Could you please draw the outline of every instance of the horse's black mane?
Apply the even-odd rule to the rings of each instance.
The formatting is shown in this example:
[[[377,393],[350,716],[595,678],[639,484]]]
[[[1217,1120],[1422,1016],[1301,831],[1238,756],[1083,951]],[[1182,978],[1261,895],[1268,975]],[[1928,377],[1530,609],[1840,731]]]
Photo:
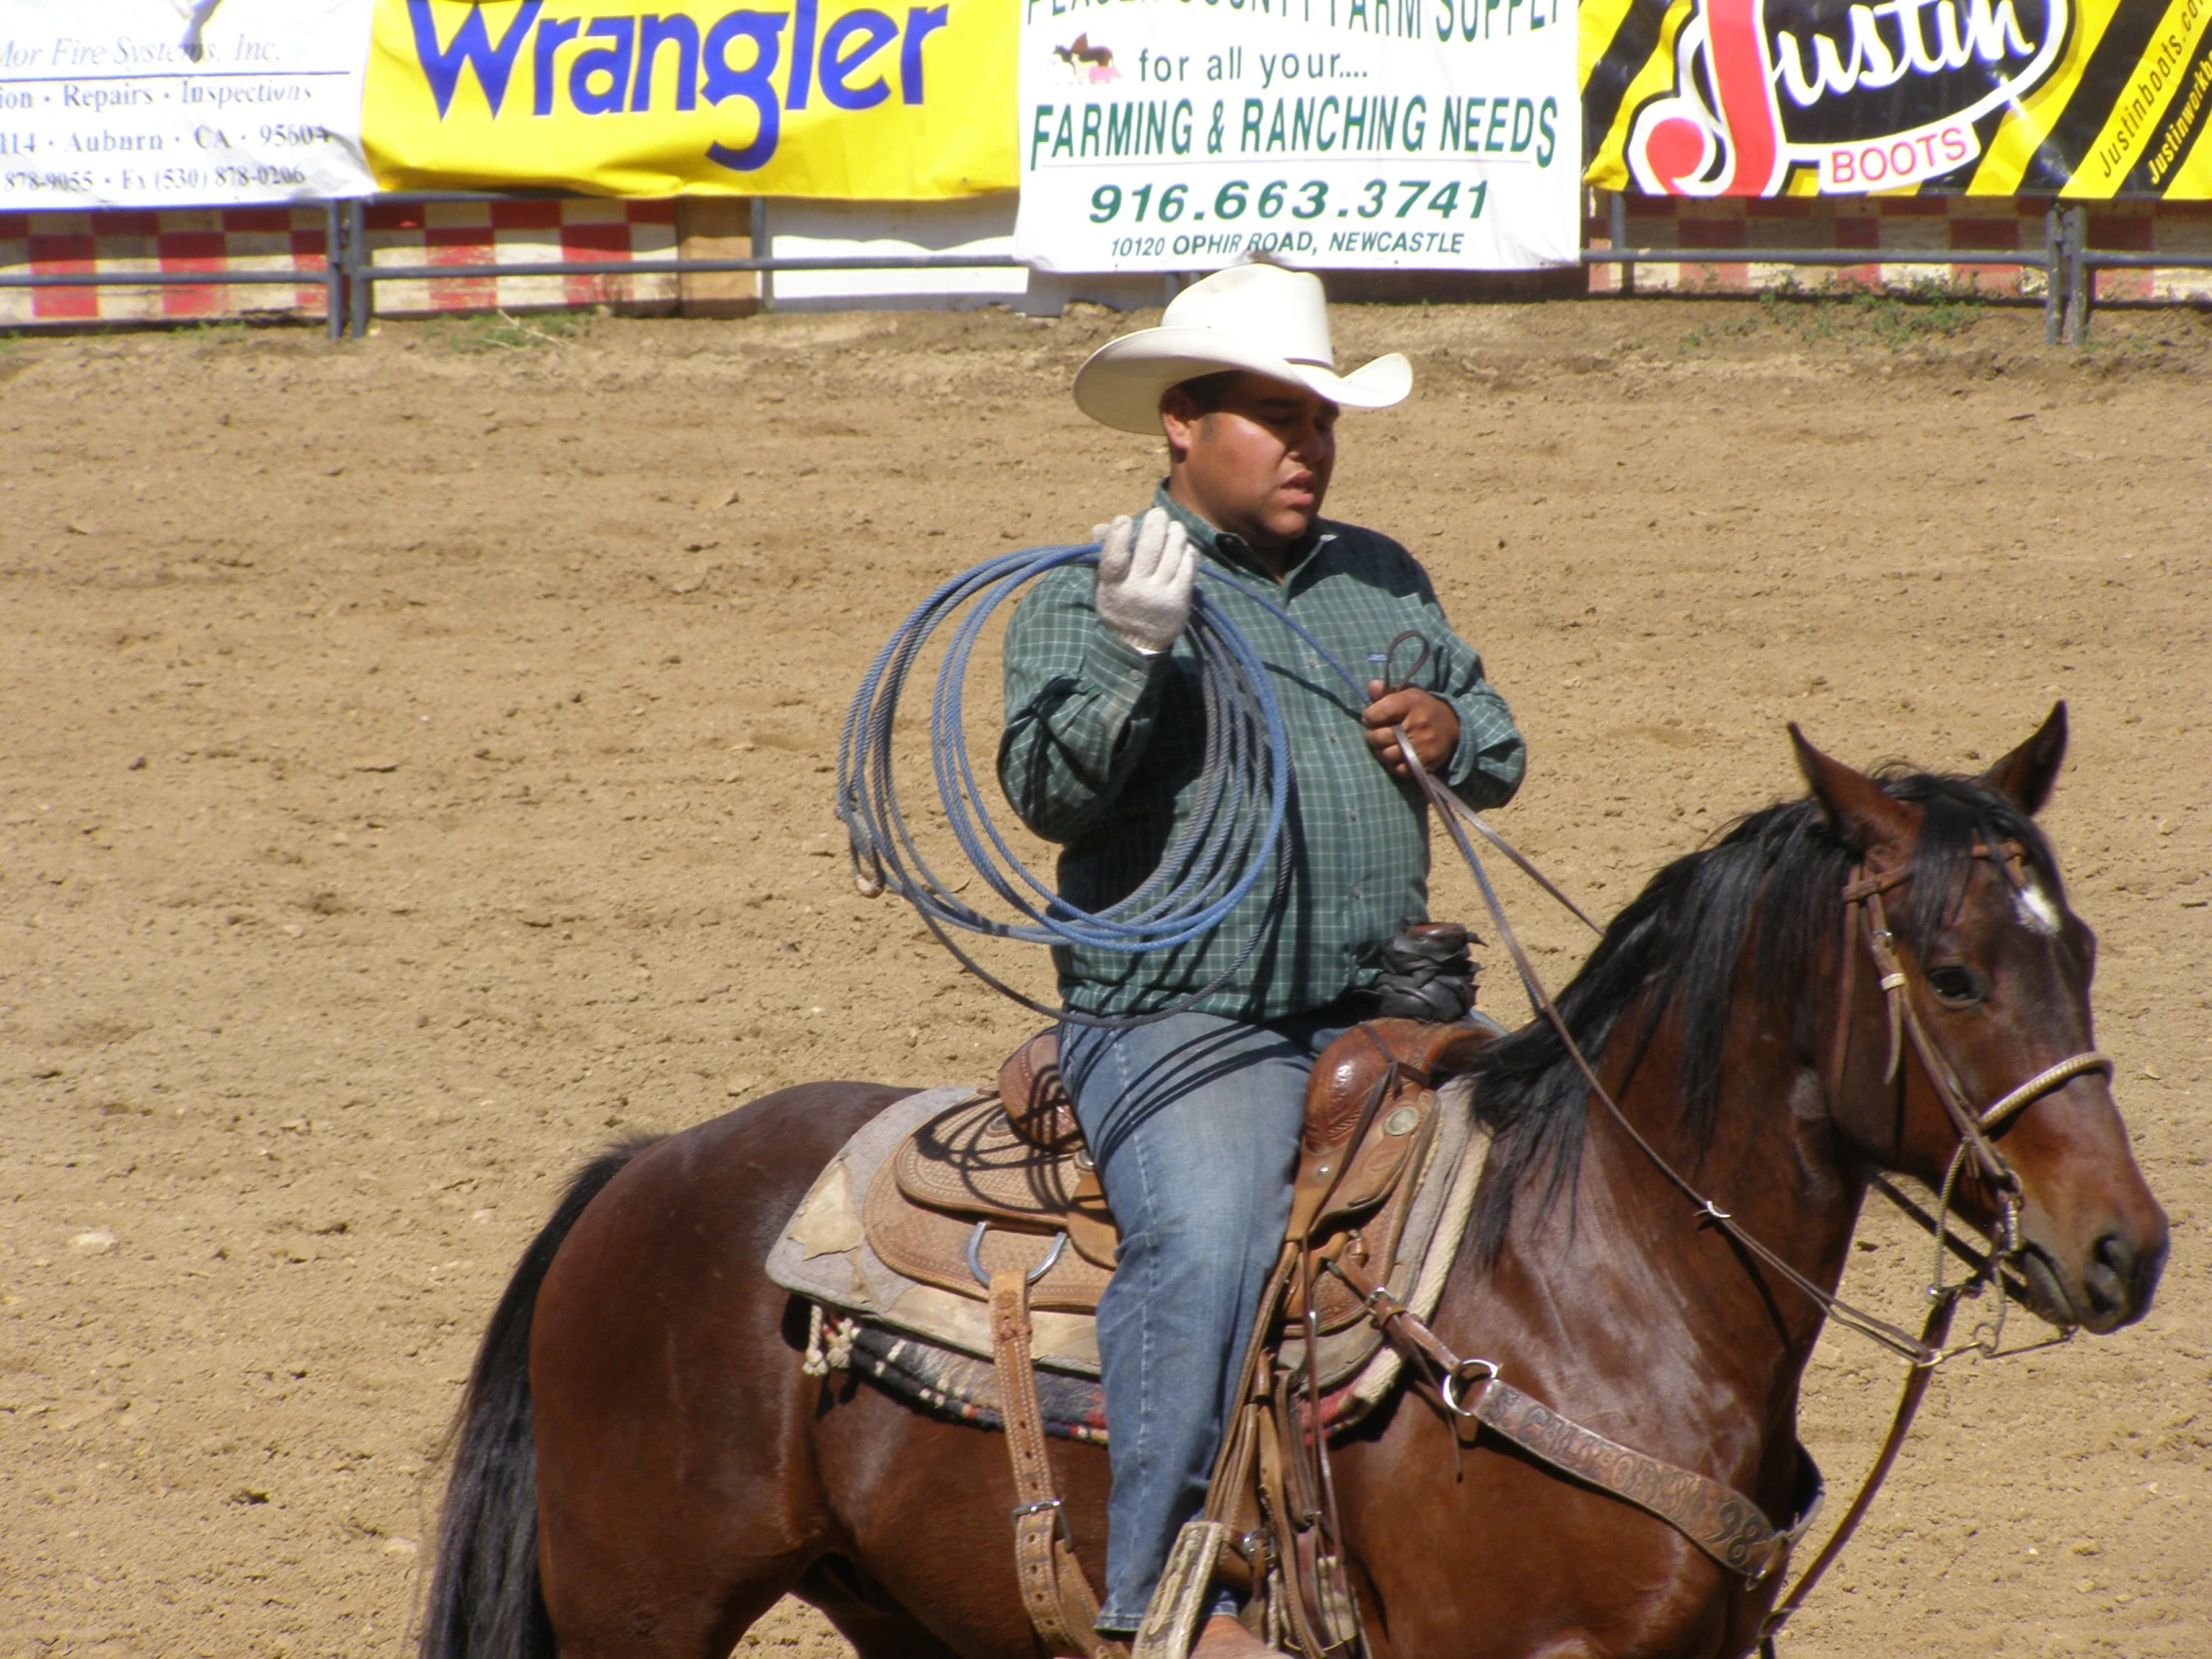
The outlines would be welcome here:
[[[1678,1022],[1681,1043],[1680,1112],[1694,1143],[1701,1148],[1711,1133],[1720,1089],[1722,1050],[1740,958],[1756,931],[1756,983],[1796,1002],[1801,1048],[1824,1010],[1800,989],[1833,970],[1841,928],[1841,893],[1853,856],[1815,800],[1769,806],[1738,821],[1715,842],[1668,864],[1614,919],[1579,973],[1555,1000],[1592,1065],[1615,1039],[1629,1043],[1632,1071],[1664,1024]],[[1486,1052],[1476,1067],[1476,1112],[1494,1135],[1496,1167],[1474,1229],[1480,1259],[1490,1261],[1504,1240],[1515,1196],[1530,1176],[1544,1171],[1543,1203],[1556,1199],[1578,1165],[1586,1121],[1587,1085],[1555,1030],[1539,1016]],[[1923,954],[1963,890],[1976,845],[2017,841],[2054,899],[2060,886],[2048,845],[2024,812],[1976,780],[1891,768],[1876,776],[1888,794],[1922,808],[1924,823],[1909,883],[1893,901],[1891,924],[1918,955]],[[1621,1022],[1640,1005],[1640,1014],[1625,1032]]]

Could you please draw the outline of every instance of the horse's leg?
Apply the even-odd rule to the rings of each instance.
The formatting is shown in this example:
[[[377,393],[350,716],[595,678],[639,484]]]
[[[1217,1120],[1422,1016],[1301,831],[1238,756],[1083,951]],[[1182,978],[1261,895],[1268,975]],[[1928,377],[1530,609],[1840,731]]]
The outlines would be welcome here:
[[[903,1091],[842,1084],[789,1091],[659,1144],[633,1162],[584,1212],[553,1261],[537,1300],[530,1363],[538,1472],[542,1595],[564,1659],[720,1659],[819,1555],[842,1542],[826,1499],[811,1441],[820,1384],[801,1374],[793,1301],[761,1272],[770,1247],[810,1182],[848,1132]]]
[[[809,1568],[796,1587],[796,1593],[822,1611],[854,1648],[860,1659],[957,1659],[956,1650],[946,1645],[894,1600],[882,1586],[844,1556],[826,1556]]]
[[[1015,1494],[1004,1436],[925,1415],[856,1378],[833,1377],[825,1384],[813,1442],[824,1490],[845,1540],[839,1552],[862,1564],[867,1580],[950,1651],[978,1659],[1030,1659],[1038,1649],[1017,1584],[1011,1520]],[[1103,1584],[1107,1464],[1103,1448],[1054,1440],[1047,1451],[1079,1558],[1094,1589]],[[844,1629],[836,1608],[823,1601],[824,1610]]]

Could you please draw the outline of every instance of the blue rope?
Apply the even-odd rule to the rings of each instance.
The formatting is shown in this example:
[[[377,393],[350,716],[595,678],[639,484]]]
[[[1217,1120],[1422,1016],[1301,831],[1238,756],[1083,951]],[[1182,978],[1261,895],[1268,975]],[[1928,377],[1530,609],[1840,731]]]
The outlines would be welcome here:
[[[1296,780],[1284,720],[1262,656],[1199,585],[1185,635],[1197,659],[1206,730],[1199,797],[1153,873],[1126,897],[1095,913],[1070,903],[1024,866],[991,818],[964,742],[964,690],[971,654],[990,615],[1022,586],[1055,568],[1097,565],[1098,543],[1031,548],[998,556],[943,583],[909,615],[873,659],[846,713],[837,756],[836,811],[847,831],[854,874],[864,893],[890,889],[906,899],[962,965],[996,989],[1039,1012],[1081,1024],[1124,1026],[1166,1017],[1194,1005],[1240,970],[1269,925],[1263,922],[1242,954],[1213,981],[1167,1008],[1130,1018],[1104,1018],[1039,1003],[993,976],[953,940],[956,932],[1138,955],[1176,948],[1210,934],[1266,877],[1273,876],[1268,922],[1286,901],[1295,848],[1283,831]],[[916,661],[930,638],[950,628],[930,703],[927,747],[938,797],[956,846],[986,885],[1024,920],[1005,921],[976,910],[931,866],[914,839],[893,781],[893,740],[899,702]],[[1203,564],[1205,581],[1234,588],[1272,611],[1312,647],[1361,700],[1361,683],[1274,600]]]

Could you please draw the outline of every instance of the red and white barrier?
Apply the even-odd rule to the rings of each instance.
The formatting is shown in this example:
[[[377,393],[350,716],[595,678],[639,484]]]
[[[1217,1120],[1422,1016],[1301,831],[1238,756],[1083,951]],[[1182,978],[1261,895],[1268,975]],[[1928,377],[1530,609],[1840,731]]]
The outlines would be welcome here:
[[[664,200],[562,199],[463,203],[370,203],[364,212],[369,266],[459,266],[677,258],[676,203]],[[599,304],[675,305],[679,280],[674,275],[612,276],[462,277],[375,281],[374,302],[378,315],[419,315],[445,311],[566,307]]]
[[[322,317],[326,300],[323,272],[327,216],[321,208],[271,208],[0,214],[0,272],[54,274],[208,273],[208,284],[0,287],[0,327],[116,321],[177,321],[260,315]],[[226,284],[226,272],[291,270],[301,274],[298,284]]]
[[[2046,276],[2040,268],[1902,263],[1883,255],[1925,257],[1949,251],[2042,253],[2047,208],[2076,206],[2044,199],[1898,197],[1704,199],[1626,196],[1626,247],[1708,255],[1691,264],[1638,264],[1632,280],[1638,292],[1761,292],[1791,281],[1816,289],[1826,281],[1868,288],[1905,287],[1934,280],[1977,285],[1983,293],[2041,296]],[[2212,254],[2212,203],[2088,203],[2088,246],[2096,251],[2167,252],[2194,258]],[[2212,271],[2168,267],[2097,271],[2096,301],[2212,298]],[[1791,249],[1867,249],[1866,264],[1816,268],[1790,266],[1787,252]],[[1609,197],[1595,192],[1595,211],[1585,222],[1586,245],[1594,249],[1610,248]],[[1620,268],[1600,265],[1589,274],[1592,292],[1620,291]]]

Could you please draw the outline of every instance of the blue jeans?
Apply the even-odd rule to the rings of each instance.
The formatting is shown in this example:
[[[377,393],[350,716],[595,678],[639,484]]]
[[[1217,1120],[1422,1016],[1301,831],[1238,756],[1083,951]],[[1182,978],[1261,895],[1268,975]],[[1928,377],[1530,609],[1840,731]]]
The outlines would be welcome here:
[[[1106,1592],[1096,1628],[1126,1636],[1140,1623],[1179,1528],[1200,1510],[1235,1396],[1259,1299],[1280,1251],[1287,1220],[1309,1073],[1322,1048],[1357,1019],[1340,1004],[1262,1025],[1191,1012],[1130,1029],[1110,1031],[1061,1025],[1059,1065],[1121,1234],[1116,1270],[1097,1313],[1109,1435],[1111,1479]]]

